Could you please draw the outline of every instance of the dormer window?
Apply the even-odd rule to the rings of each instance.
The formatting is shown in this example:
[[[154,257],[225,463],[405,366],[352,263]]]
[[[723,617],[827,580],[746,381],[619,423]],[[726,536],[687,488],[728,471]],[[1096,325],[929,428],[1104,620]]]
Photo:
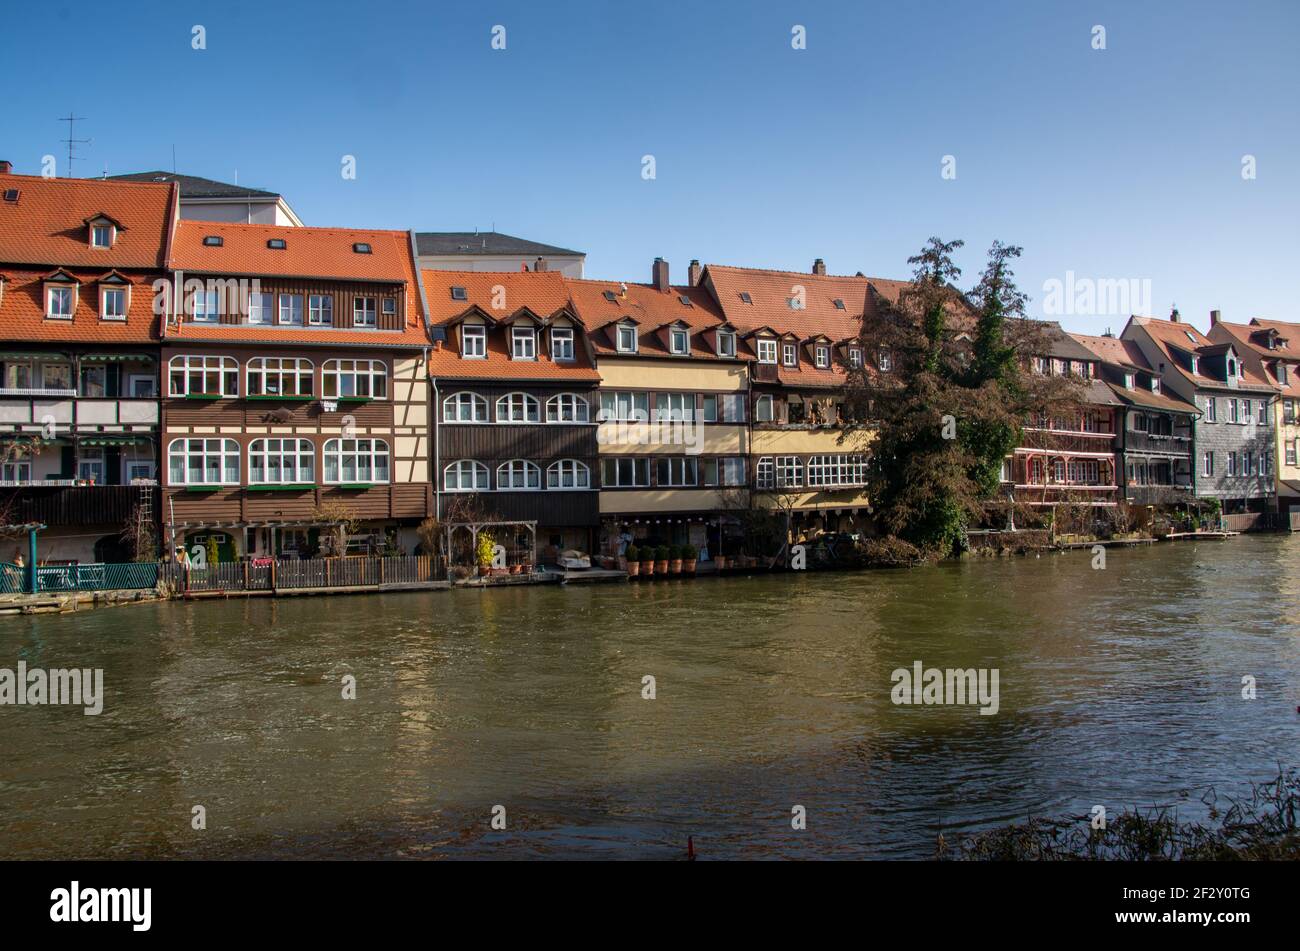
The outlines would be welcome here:
[[[462,341],[463,357],[481,359],[486,357],[486,329],[483,325],[465,324],[462,329]]]
[[[1288,365],[1280,361],[1276,365],[1275,374],[1277,381],[1281,384],[1286,385],[1288,382]]]
[[[792,343],[784,343],[782,349],[783,364],[788,367],[795,367],[797,364],[797,346]]]
[[[1124,374],[1124,385],[1126,390],[1133,390],[1135,386],[1135,374],[1129,373]]]
[[[890,351],[886,350],[881,350],[878,355],[878,366],[881,372],[890,372],[892,368],[892,357]]]
[[[617,328],[616,347],[619,352],[629,353],[633,353],[637,352],[637,331],[635,325],[622,325]]]
[[[575,359],[573,329],[568,327],[556,327],[551,329],[551,351],[552,359],[556,361],[571,361]]]
[[[91,243],[93,247],[100,248],[109,248],[113,245],[115,234],[115,229],[111,224],[103,223],[91,225]]]
[[[1158,377],[1153,376],[1150,380],[1150,389],[1152,393],[1159,394],[1160,392],[1160,382]]]
[[[1199,359],[1196,355],[1192,355],[1190,359],[1191,374],[1195,375],[1199,374]]]
[[[1227,375],[1228,379],[1234,379],[1237,375],[1237,362],[1230,357],[1227,362]]]
[[[76,302],[76,287],[72,285],[47,285],[46,292],[46,316],[50,319],[72,320]]]
[[[121,321],[127,318],[127,288],[123,286],[106,286],[101,288],[100,297],[100,319]]]
[[[673,354],[682,355],[688,354],[689,350],[689,336],[687,331],[683,329],[675,328],[670,331],[670,350]]]
[[[520,359],[531,360],[536,358],[536,338],[534,330],[531,326],[514,326],[511,334],[512,348],[512,359]]]
[[[719,330],[717,333],[718,350],[719,356],[728,357],[735,357],[736,353],[736,341],[735,334],[730,331]]]
[[[815,348],[815,363],[818,368],[826,369],[830,367],[830,349],[828,345],[824,344],[818,344]]]
[[[862,353],[860,349],[851,347],[848,351],[848,361],[850,368],[857,369],[862,366]]]
[[[756,350],[759,363],[767,364],[776,364],[777,360],[777,348],[776,341],[771,339],[758,339]]]

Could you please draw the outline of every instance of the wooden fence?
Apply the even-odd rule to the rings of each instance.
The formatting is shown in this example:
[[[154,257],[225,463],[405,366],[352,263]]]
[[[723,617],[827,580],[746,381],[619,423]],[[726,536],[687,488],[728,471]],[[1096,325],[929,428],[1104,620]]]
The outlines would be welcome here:
[[[326,558],[322,559],[256,559],[196,567],[171,563],[164,566],[160,579],[180,595],[210,592],[240,592],[373,587],[414,586],[446,580],[446,570],[440,558],[423,555],[415,556]]]

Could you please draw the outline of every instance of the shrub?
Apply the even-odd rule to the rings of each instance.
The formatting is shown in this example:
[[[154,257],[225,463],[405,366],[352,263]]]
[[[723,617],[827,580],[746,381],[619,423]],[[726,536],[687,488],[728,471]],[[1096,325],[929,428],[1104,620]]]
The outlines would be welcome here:
[[[637,546],[633,545],[629,545],[626,549],[625,554],[626,560],[630,562],[636,562],[640,561],[641,553]]]

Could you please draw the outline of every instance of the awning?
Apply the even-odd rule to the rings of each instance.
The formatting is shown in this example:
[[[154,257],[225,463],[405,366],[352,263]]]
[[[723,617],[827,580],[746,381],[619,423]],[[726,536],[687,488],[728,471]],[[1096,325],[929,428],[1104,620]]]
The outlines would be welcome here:
[[[101,436],[83,437],[79,441],[82,446],[115,446],[132,445],[152,442],[151,437],[144,435],[126,436]]]
[[[27,351],[11,351],[7,352],[0,352],[0,360],[56,360],[67,361],[69,358],[69,353]]]
[[[82,355],[81,362],[107,362],[116,361],[120,362],[133,361],[151,362],[156,359],[152,355],[140,353],[124,353],[120,354],[110,353],[94,353]]]

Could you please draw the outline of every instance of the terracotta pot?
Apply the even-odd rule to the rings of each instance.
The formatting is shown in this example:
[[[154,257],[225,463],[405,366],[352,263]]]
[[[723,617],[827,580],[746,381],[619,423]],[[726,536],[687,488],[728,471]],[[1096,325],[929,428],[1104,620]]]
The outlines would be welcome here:
[[[668,568],[669,562],[666,560],[657,560],[655,563],[655,570],[657,574],[664,575],[668,574]]]
[[[640,568],[640,562],[628,562],[624,560],[625,569],[630,577],[635,577],[639,576]]]
[[[641,570],[641,574],[645,576],[653,576],[655,572],[655,562],[652,560],[640,562]]]
[[[681,566],[686,573],[694,574],[696,570],[697,561],[694,559],[684,559]]]
[[[671,559],[668,563],[669,572],[672,574],[681,574],[683,563],[683,559]]]
[[[716,567],[719,571],[724,570],[728,567],[727,558],[724,556],[719,556],[714,559]]]
[[[521,565],[517,564],[509,566],[510,574],[515,575],[520,574],[521,570]]]

